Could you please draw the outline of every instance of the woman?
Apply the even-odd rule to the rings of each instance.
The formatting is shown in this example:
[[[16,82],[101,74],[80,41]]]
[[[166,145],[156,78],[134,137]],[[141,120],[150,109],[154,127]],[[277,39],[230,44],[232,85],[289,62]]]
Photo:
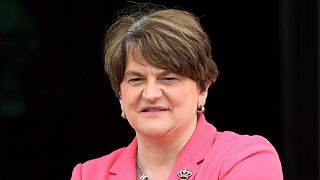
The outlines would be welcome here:
[[[72,174],[72,180],[148,179],[155,180],[173,179],[226,180],[238,179],[251,180],[278,180],[283,179],[280,160],[275,149],[265,138],[258,136],[241,135],[231,132],[218,132],[215,127],[207,122],[203,113],[209,87],[213,85],[218,75],[218,69],[212,58],[209,38],[202,28],[197,18],[191,13],[176,9],[157,9],[153,8],[147,12],[137,12],[130,15],[120,17],[107,31],[105,49],[105,69],[109,77],[113,89],[120,102],[123,118],[127,119],[137,135],[128,147],[119,149],[103,157],[88,161],[75,167]]]

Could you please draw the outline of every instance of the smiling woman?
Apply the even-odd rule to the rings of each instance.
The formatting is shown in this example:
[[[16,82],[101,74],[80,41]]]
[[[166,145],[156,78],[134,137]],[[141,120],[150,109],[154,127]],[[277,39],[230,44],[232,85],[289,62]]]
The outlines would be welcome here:
[[[271,143],[263,137],[258,135],[242,135],[228,131],[220,132],[205,119],[204,108],[208,93],[208,88],[213,85],[218,76],[218,69],[212,58],[209,38],[201,26],[196,16],[189,12],[179,9],[169,9],[152,6],[146,10],[139,6],[137,12],[122,16],[108,29],[105,42],[105,69],[110,79],[111,85],[120,103],[123,117],[128,120],[136,135],[131,144],[126,147],[118,149],[108,155],[76,165],[72,174],[71,180],[88,179],[92,180],[129,179],[149,179],[153,180],[174,179],[211,179],[215,180],[240,179],[279,180],[283,179],[281,164],[277,152]]]
[[[188,77],[173,73],[163,69],[157,68],[149,64],[148,61],[141,56],[136,56],[142,59],[134,59],[133,53],[128,53],[126,64],[125,76],[120,86],[120,101],[121,107],[131,125],[136,131],[137,137],[141,136],[145,138],[152,137],[157,138],[161,137],[163,142],[175,142],[184,141],[184,143],[178,143],[180,144],[184,144],[192,134],[193,130],[195,129],[197,116],[196,111],[197,107],[204,105],[206,97],[206,92],[201,92],[197,84],[197,82]],[[193,112],[189,110],[193,108]],[[143,147],[138,149],[143,149]]]

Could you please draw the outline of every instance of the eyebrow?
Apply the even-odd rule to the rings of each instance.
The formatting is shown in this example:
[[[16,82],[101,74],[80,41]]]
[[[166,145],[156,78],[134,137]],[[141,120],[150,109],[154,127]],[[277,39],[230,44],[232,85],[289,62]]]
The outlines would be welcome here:
[[[143,76],[140,72],[132,70],[127,70],[129,71],[126,71],[124,75],[125,77],[128,76]],[[164,70],[158,74],[161,76],[165,76],[169,74],[171,74],[173,73],[167,70]]]
[[[124,75],[125,76],[142,76],[142,74],[136,71],[134,71],[128,70],[130,71],[126,71]]]

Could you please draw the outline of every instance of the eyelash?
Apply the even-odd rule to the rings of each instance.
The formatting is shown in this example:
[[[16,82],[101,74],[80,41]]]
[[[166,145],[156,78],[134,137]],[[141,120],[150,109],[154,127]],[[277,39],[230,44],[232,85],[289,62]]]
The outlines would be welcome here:
[[[128,82],[130,84],[137,84],[140,80],[141,82],[142,78],[131,78],[133,79],[129,79]]]
[[[133,81],[138,81],[142,79],[140,78],[133,78],[128,80],[130,81],[128,82]]]
[[[177,78],[173,77],[163,77],[165,78],[161,78],[161,80],[170,81],[177,80]]]
[[[170,82],[169,83],[174,81],[178,79],[175,77],[162,77],[164,78],[159,78],[160,81]],[[144,79],[140,78],[131,78],[133,79],[129,79],[128,82],[128,83],[132,84],[136,84]]]

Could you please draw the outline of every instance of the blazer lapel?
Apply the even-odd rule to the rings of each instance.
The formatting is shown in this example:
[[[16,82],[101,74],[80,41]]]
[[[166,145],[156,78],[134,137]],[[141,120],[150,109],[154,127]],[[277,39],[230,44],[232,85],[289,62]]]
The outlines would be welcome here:
[[[109,173],[114,175],[116,177],[114,178],[120,180],[129,179],[136,179],[136,157],[137,141],[135,137],[134,139],[129,145],[123,152],[111,168],[110,167]]]
[[[195,177],[199,169],[199,167],[203,161],[205,157],[211,148],[213,144],[215,137],[216,132],[216,128],[212,125],[207,122],[203,114],[200,114],[195,131],[190,139],[183,149],[178,159],[174,168],[173,169],[169,178],[169,180],[174,180],[179,179],[177,173],[181,170],[185,168],[191,172],[193,172],[192,173],[191,177],[187,180],[193,180]]]

